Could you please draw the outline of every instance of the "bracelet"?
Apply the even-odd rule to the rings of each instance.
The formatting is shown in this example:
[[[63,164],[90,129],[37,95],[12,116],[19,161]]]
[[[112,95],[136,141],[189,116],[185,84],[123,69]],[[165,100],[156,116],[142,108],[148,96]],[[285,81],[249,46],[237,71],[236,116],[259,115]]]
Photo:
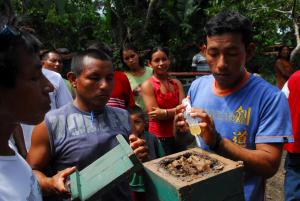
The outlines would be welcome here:
[[[213,146],[209,146],[210,150],[215,151],[217,151],[220,145],[220,143],[222,139],[221,135],[217,132],[214,134],[216,135],[215,138],[215,144]]]
[[[168,111],[169,110],[165,109],[165,116],[167,119],[168,115]]]

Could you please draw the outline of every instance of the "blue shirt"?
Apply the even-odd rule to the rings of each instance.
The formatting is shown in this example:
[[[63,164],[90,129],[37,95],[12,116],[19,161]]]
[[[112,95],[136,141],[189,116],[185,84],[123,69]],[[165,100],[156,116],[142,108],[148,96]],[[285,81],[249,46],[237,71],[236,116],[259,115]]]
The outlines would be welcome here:
[[[213,90],[214,77],[211,74],[197,79],[192,84],[188,93],[191,99],[192,108],[200,108],[206,111],[214,120],[216,130],[224,137],[245,148],[254,150],[257,143],[280,143],[289,142],[293,141],[292,132],[290,121],[290,115],[287,100],[283,93],[262,79],[252,75],[240,89],[226,96],[217,96]],[[255,175],[246,171],[244,190],[246,201],[264,201],[264,181],[263,177]],[[205,149],[209,148],[201,140],[201,147]]]

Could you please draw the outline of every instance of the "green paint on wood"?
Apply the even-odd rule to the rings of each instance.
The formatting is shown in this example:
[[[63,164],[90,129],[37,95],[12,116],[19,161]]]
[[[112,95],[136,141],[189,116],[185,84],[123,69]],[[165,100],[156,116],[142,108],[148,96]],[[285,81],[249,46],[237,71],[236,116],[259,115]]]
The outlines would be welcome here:
[[[125,139],[124,139],[122,135],[118,135],[117,138],[119,144],[111,150],[88,166],[79,172],[71,173],[70,179],[71,187],[72,199],[78,198],[81,200],[88,200],[94,196],[98,196],[104,193],[115,185],[125,177],[136,169],[142,167],[142,166]]]

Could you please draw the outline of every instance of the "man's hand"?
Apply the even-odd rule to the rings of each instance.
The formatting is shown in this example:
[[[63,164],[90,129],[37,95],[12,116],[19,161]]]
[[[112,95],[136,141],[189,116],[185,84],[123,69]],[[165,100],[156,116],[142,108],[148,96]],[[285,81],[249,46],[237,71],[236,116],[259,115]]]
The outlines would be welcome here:
[[[50,182],[52,187],[51,191],[66,198],[71,196],[69,195],[71,195],[67,188],[66,181],[67,177],[74,172],[75,172],[76,168],[77,167],[70,167],[72,168],[67,168],[61,171],[60,171],[55,175],[52,177],[48,179],[50,179],[49,183]]]
[[[133,134],[132,133],[129,137],[130,145],[136,155],[141,162],[147,161],[148,159],[148,147],[146,145],[145,140],[139,138]]]
[[[214,147],[216,143],[217,135],[216,137],[217,134],[213,120],[205,111],[200,109],[192,108],[190,115],[193,117],[202,119],[202,120],[199,124],[201,130],[201,134],[200,135],[203,139],[206,144],[211,147]],[[175,131],[181,133],[190,133],[188,124],[185,119],[183,114],[185,107],[186,106],[180,105],[176,107],[177,114],[175,117]]]
[[[197,117],[202,119],[202,120],[199,124],[201,130],[201,134],[200,135],[203,139],[205,143],[206,144],[211,147],[214,147],[216,143],[217,135],[213,119],[203,110],[194,108],[192,108],[190,115],[193,117]]]

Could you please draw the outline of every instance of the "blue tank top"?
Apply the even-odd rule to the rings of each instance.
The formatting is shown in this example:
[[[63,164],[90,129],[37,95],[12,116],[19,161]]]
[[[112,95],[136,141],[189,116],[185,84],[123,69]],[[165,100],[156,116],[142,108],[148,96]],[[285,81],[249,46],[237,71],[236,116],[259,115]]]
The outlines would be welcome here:
[[[48,129],[51,152],[52,156],[51,171],[53,174],[68,167],[76,166],[78,170],[81,170],[103,155],[117,145],[116,135],[120,134],[124,136],[127,140],[131,130],[129,116],[126,110],[106,106],[103,111],[104,112],[98,114],[83,112],[70,103],[56,110],[48,112],[45,117],[45,122]],[[101,197],[101,201],[126,201],[130,200],[129,184],[129,180],[124,181]]]

